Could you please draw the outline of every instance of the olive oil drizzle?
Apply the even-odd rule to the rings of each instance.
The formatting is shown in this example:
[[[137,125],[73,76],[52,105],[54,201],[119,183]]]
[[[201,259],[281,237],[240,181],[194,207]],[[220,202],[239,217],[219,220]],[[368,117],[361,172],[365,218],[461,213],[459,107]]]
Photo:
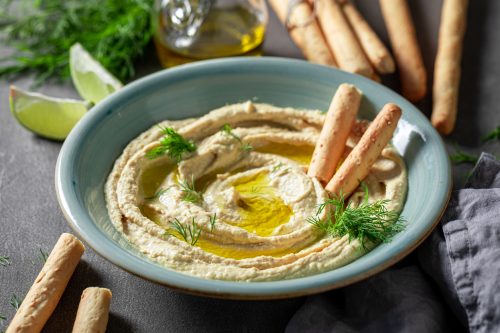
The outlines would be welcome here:
[[[270,183],[269,174],[264,171],[251,177],[243,178],[232,184],[239,195],[239,199],[237,211],[240,217],[238,221],[221,220],[217,215],[217,223],[239,227],[251,233],[264,237],[273,235],[278,227],[289,222],[294,212],[279,196],[276,189]],[[209,219],[206,221],[195,221],[201,226],[205,226],[204,230],[193,245],[200,248],[204,251],[222,257],[236,259],[254,258],[260,256],[266,256],[279,257],[299,251],[306,246],[298,248],[258,249],[247,244],[221,244],[208,237],[204,237],[204,232],[216,232]],[[177,172],[175,165],[160,165],[145,170],[142,175],[140,187],[144,198],[157,199],[156,193],[161,193],[161,185],[167,175],[171,172]],[[257,152],[279,155],[304,165],[309,163],[314,147],[308,146],[295,146],[279,143],[274,143],[256,148]],[[171,230],[167,225],[162,226],[169,221],[161,221],[162,216],[146,203],[141,206],[141,212],[152,221],[168,230]],[[197,180],[197,187],[203,192],[222,170],[217,170]],[[181,236],[174,232],[167,232],[168,235],[184,240]],[[246,171],[246,168],[240,168],[230,173],[235,174]],[[287,167],[283,164],[278,168],[273,168],[272,173]]]

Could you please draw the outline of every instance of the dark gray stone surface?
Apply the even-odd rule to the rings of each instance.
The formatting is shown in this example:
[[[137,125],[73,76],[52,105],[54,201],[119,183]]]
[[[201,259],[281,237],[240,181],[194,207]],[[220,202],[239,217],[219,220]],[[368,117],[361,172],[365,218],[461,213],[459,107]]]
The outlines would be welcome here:
[[[55,312],[44,329],[45,332],[65,332],[71,329],[82,290],[89,286],[107,287],[114,291],[108,332],[195,332],[282,331],[295,310],[304,302],[302,298],[278,301],[249,302],[218,300],[182,294],[144,280],[129,274],[96,255],[91,249],[87,249]],[[0,325],[0,331],[13,316],[14,310],[9,303],[11,295],[24,296],[42,266],[39,256],[40,249],[49,252],[61,233],[71,231],[66,223],[57,203],[54,187],[54,168],[61,144],[40,138],[23,129],[10,115],[8,104],[8,82],[0,79],[0,254],[10,256],[12,264],[6,267],[0,266],[0,315],[7,316],[7,321]],[[499,155],[499,142],[482,144],[480,138],[500,124],[498,105],[500,101],[500,2],[495,0],[470,1],[469,22],[465,43],[458,123],[456,131],[446,140],[451,151],[455,142],[471,154],[484,150]],[[429,0],[412,0],[411,6],[430,79],[435,53],[441,1]],[[263,48],[265,55],[301,58],[300,54],[272,12],[270,18],[267,38]],[[386,43],[387,36],[377,2],[372,0],[357,0],[358,6]],[[40,91],[54,96],[77,97],[70,83],[63,85],[50,84],[40,87]],[[152,49],[139,68],[139,74],[143,75],[160,69]],[[454,176],[456,183],[463,183],[470,166],[455,167]],[[430,115],[430,97],[418,104],[425,115]],[[384,79],[385,83],[397,90],[398,80],[395,75]],[[29,77],[13,82],[21,87],[29,89]],[[0,45],[0,56],[6,54],[6,48]]]

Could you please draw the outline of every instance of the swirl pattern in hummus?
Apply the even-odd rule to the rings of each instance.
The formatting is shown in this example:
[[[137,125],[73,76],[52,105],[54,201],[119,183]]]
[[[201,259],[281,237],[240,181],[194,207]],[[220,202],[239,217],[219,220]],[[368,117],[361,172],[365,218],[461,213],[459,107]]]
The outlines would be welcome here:
[[[131,142],[116,162],[105,186],[105,192],[109,214],[114,225],[139,251],[152,260],[177,271],[205,278],[244,281],[257,281],[287,279],[315,274],[345,265],[366,253],[359,241],[343,237],[332,237],[324,234],[306,220],[317,212],[317,206],[329,197],[318,181],[307,176],[306,171],[324,120],[324,114],[319,111],[299,110],[248,102],[221,107],[200,118],[180,121],[164,121],[161,126],[175,128],[182,136],[195,142],[199,148],[177,164],[165,156],[151,160],[145,156],[147,151],[157,146],[162,134],[156,125]],[[401,211],[406,194],[407,178],[404,163],[393,147],[388,144],[364,181],[369,188],[370,200],[389,199],[388,209]],[[173,232],[171,222],[175,219],[186,226],[195,222],[202,230],[198,242],[193,246]],[[181,183],[193,181],[203,196],[202,202],[186,202]],[[347,152],[356,144],[368,124],[357,120],[347,144]],[[351,198],[354,204],[364,196],[359,190]],[[225,123],[233,128],[232,135],[220,130]],[[215,213],[216,223],[211,226],[210,219]],[[251,144],[252,150],[241,149]]]

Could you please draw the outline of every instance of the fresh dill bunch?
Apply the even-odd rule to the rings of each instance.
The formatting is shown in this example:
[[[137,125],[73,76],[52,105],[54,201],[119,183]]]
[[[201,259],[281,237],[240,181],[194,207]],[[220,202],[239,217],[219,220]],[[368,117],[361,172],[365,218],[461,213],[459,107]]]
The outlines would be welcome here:
[[[349,241],[356,239],[360,239],[363,249],[367,249],[366,242],[381,243],[389,242],[395,234],[405,229],[405,222],[398,212],[392,211],[388,211],[386,207],[389,201],[387,200],[380,200],[373,203],[367,203],[367,188],[365,191],[365,200],[357,207],[352,207],[350,202],[346,205],[344,196],[342,194],[337,198],[329,199],[319,206],[316,216],[310,217],[307,221],[319,229],[334,237],[341,237],[345,235],[349,235]],[[323,210],[329,208],[326,221],[322,221],[319,216]]]
[[[485,142],[493,140],[500,140],[500,126],[497,126],[496,129],[495,129],[488,134],[484,137],[482,139],[483,142]]]
[[[474,164],[478,161],[478,157],[476,156],[465,153],[459,150],[457,150],[454,154],[450,155],[450,158],[452,162],[456,164],[467,163],[472,163]]]
[[[0,265],[2,266],[6,266],[10,265],[10,258],[7,256],[0,255]]]
[[[12,295],[10,299],[10,303],[13,308],[17,311],[19,308],[23,300],[19,298],[18,298],[16,294],[12,294]]]
[[[210,232],[213,232],[217,219],[216,221],[216,213],[212,214],[214,215],[209,216],[210,230]]]
[[[203,198],[203,194],[197,191],[196,191],[194,178],[192,175],[191,179],[191,183],[190,183],[186,180],[184,180],[179,184],[183,193],[183,195],[182,200],[188,202],[194,203],[196,204],[202,202]]]
[[[49,78],[65,79],[69,77],[69,48],[78,41],[86,49],[108,70],[123,81],[133,77],[135,73],[134,62],[142,55],[152,36],[150,25],[150,14],[154,1],[150,0],[42,0],[37,1],[23,0],[16,1],[16,6],[12,6],[10,1],[1,0],[0,16],[6,23],[0,26],[0,40],[15,51],[10,55],[0,60],[0,77],[34,72],[38,85]],[[18,15],[14,15],[16,7],[21,8]]]
[[[159,146],[151,149],[146,153],[146,157],[153,159],[165,155],[165,154],[178,163],[180,162],[182,158],[185,153],[194,152],[197,148],[194,142],[188,140],[183,137],[172,128],[170,127],[166,128],[160,127],[161,131],[164,136],[161,140]]]
[[[202,230],[196,222],[193,216],[191,225],[184,225],[176,218],[172,221],[170,223],[175,232],[176,232],[183,238],[185,242],[193,246],[196,244],[199,239]]]

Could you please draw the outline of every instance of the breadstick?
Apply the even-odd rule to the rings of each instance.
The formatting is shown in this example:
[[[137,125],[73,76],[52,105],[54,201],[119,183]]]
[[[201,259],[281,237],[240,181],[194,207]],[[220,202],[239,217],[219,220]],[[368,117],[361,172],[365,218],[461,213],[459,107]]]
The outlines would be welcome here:
[[[278,17],[286,27],[288,22],[293,23],[296,27],[290,27],[289,33],[294,42],[308,60],[314,63],[335,67],[339,67],[338,66],[331,52],[328,47],[320,29],[313,15],[313,13],[308,3],[300,3],[294,4],[292,0],[270,0],[269,2],[274,9]]]
[[[8,328],[6,333],[33,332],[40,332],[57,305],[84,251],[84,246],[77,238],[70,234],[63,233],[54,247],[41,271],[25,297]]]
[[[431,120],[434,127],[442,134],[450,134],[454,128],[457,114],[458,95],[461,69],[460,65],[462,53],[463,38],[466,26],[467,10],[468,0],[444,0],[442,9],[438,48],[435,64],[433,91],[433,110]]]
[[[82,294],[75,321],[72,332],[75,333],[104,333],[108,322],[110,301],[111,303],[112,294],[110,290],[105,288],[89,287],[84,290]]]
[[[376,82],[381,83],[382,81],[381,77],[375,72],[374,72],[371,78],[372,80]]]
[[[353,3],[349,1],[345,1],[342,6],[342,9],[347,19],[355,33],[367,57],[377,72],[381,74],[387,74],[395,72],[395,65],[393,57],[374,31],[356,8]]]
[[[315,3],[317,7],[316,11],[319,22],[326,39],[341,69],[371,78],[374,72],[372,67],[361,47],[353,31],[343,14],[339,4],[334,0],[319,0]]]
[[[395,104],[390,103],[385,105],[381,111],[369,126],[356,145],[325,188],[328,191],[334,196],[338,196],[341,194],[346,198],[359,186],[359,182],[363,180],[368,174],[371,167],[391,138],[401,115],[401,109]]]
[[[393,51],[400,75],[403,95],[411,101],[415,102],[423,98],[426,93],[427,76],[423,62],[420,48],[417,41],[415,30],[410,12],[406,0],[380,0],[381,9],[389,35]]]
[[[314,151],[308,171],[308,176],[315,177],[324,185],[328,183],[332,177],[341,158],[359,107],[361,99],[360,91],[350,84],[341,84],[337,90],[332,100],[321,132]]]

